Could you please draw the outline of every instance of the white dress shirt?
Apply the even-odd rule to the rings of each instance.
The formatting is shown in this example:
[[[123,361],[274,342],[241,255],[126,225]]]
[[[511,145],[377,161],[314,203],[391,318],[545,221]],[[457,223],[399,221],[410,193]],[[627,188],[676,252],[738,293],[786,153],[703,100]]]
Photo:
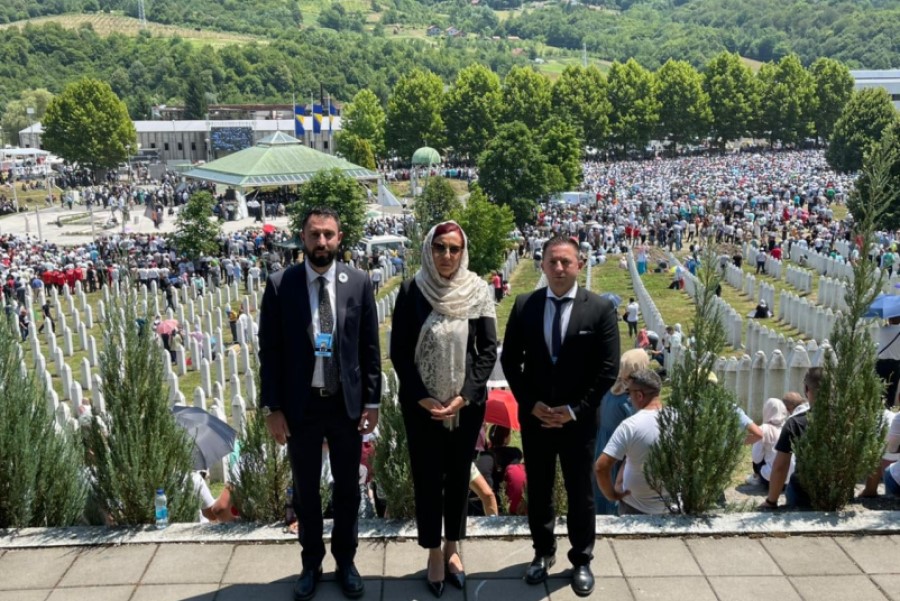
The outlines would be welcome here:
[[[319,314],[319,287],[318,276],[326,277],[326,289],[329,295],[334,321],[334,329],[331,334],[336,335],[337,320],[335,283],[336,269],[336,264],[333,262],[327,271],[321,274],[314,270],[309,262],[305,262],[309,300],[312,319],[313,340],[321,333]],[[324,388],[325,384],[324,377],[323,357],[316,356],[312,382],[313,388]]]

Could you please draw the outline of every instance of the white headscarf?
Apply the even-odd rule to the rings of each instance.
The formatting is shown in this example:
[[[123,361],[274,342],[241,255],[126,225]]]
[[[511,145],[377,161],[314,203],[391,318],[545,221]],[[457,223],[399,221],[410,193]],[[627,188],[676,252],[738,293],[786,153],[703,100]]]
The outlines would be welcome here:
[[[428,393],[435,399],[443,403],[451,400],[459,394],[465,382],[466,364],[466,348],[469,331],[468,320],[482,318],[496,319],[493,295],[488,283],[467,269],[468,261],[467,237],[460,227],[463,243],[459,267],[451,278],[443,278],[436,269],[431,249],[436,228],[444,224],[439,224],[430,230],[423,242],[422,253],[422,266],[415,276],[416,284],[433,309],[421,328],[415,351],[416,366]],[[445,420],[445,426],[452,430],[458,423],[458,412],[454,420]]]

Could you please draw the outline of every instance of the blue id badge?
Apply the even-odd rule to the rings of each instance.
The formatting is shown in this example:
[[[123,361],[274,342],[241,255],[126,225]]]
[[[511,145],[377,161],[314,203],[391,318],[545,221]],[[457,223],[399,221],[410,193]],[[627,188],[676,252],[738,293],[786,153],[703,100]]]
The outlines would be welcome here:
[[[320,357],[332,357],[333,333],[319,333],[315,339],[315,356]]]

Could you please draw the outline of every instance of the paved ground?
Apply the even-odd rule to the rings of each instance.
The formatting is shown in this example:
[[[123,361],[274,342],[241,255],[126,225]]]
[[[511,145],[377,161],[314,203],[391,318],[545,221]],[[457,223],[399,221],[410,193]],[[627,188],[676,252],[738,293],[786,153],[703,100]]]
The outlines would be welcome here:
[[[864,536],[680,538],[599,538],[593,567],[598,583],[592,598],[607,600],[704,600],[857,601],[900,599],[900,537],[889,535]],[[299,569],[298,544],[187,544],[136,544],[107,547],[64,547],[0,551],[0,601],[86,600],[95,601],[220,601],[291,600],[291,586]],[[444,599],[540,601],[575,599],[565,575],[566,563],[562,554],[547,585],[529,586],[520,578],[531,556],[530,540],[518,539],[470,539],[462,548],[470,579],[465,594],[451,588],[446,591]],[[413,541],[362,540],[356,563],[367,581],[365,599],[395,601],[432,599],[423,582],[425,555]],[[326,577],[315,598],[322,601],[344,599],[329,573],[334,564],[325,563]]]

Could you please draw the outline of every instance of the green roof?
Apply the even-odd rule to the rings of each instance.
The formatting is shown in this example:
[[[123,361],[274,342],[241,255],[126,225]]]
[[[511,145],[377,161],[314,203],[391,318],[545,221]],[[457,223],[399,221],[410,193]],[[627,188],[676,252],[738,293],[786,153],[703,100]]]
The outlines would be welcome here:
[[[347,175],[360,179],[378,179],[378,173],[352,163],[344,159],[321,152],[304,145],[297,139],[283,132],[277,132],[259,141],[256,145],[195,168],[184,174],[188,177],[243,188],[295,185],[307,182],[319,171],[337,168]]]

